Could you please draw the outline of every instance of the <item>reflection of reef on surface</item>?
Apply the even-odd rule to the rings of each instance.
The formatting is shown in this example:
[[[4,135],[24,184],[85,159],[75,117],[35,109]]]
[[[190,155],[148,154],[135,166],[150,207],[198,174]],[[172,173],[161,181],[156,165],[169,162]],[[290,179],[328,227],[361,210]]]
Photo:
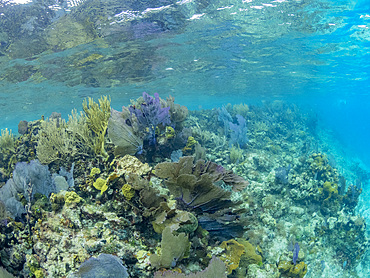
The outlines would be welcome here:
[[[13,5],[5,2],[1,4],[3,16],[0,17],[0,55],[9,58],[9,62],[3,65],[4,70],[0,71],[0,80],[5,80],[12,83],[27,81],[34,83],[39,83],[46,80],[61,82],[68,86],[76,86],[82,84],[89,87],[111,87],[126,83],[135,83],[153,80],[156,75],[156,71],[165,60],[164,56],[158,53],[162,46],[156,46],[149,42],[154,38],[171,36],[183,32],[189,23],[189,12],[205,10],[209,4],[204,1],[190,3],[173,1],[161,9],[162,1],[124,1],[110,0],[104,2],[104,8],[100,1],[81,1],[77,7],[67,7],[71,2],[54,3],[56,1],[33,1],[26,5]]]
[[[312,147],[318,139],[309,124],[309,118],[295,107],[278,101],[261,107],[242,105],[228,105],[218,110],[188,111],[186,107],[176,104],[173,98],[161,99],[158,94],[151,96],[145,93],[118,112],[110,108],[110,99],[104,96],[96,102],[92,99],[85,100],[83,112],[72,111],[67,122],[57,113],[33,122],[20,121],[18,137],[8,130],[3,130],[0,139],[0,197],[0,261],[0,265],[17,277],[73,277],[89,266],[89,271],[100,271],[102,262],[110,264],[120,273],[135,277],[178,277],[187,277],[192,272],[197,278],[220,269],[220,277],[303,277],[307,274],[318,277],[333,269],[343,277],[351,277],[368,247],[364,220],[355,210],[362,190],[359,182],[348,186],[326,154]]]

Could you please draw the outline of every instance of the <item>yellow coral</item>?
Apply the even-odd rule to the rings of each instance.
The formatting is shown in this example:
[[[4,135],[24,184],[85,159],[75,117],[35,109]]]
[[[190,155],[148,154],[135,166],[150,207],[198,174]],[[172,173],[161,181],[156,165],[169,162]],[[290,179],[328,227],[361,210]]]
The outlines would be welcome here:
[[[127,184],[124,184],[121,189],[124,196],[127,200],[131,200],[134,196],[135,195],[135,191],[136,190],[132,189],[131,185]]]
[[[261,248],[258,249],[249,242],[241,239],[242,240],[238,240],[244,247],[245,248],[245,252],[241,257],[240,265],[243,266],[247,267],[248,266],[251,264],[255,264],[260,265],[262,262],[262,257],[256,253],[256,249],[262,251]]]
[[[228,272],[228,274],[231,274],[233,270],[237,269],[239,266],[239,264],[241,256],[245,253],[245,246],[239,243],[235,240],[234,239],[230,239],[230,240],[222,242],[220,246],[222,248],[226,251],[225,252],[221,258],[222,261],[226,264]]]
[[[83,200],[77,193],[73,191],[69,191],[68,193],[67,191],[64,197],[65,201],[65,205],[69,206],[73,206],[79,203]]]
[[[91,169],[90,176],[94,176],[101,173],[100,169],[95,167]]]
[[[195,144],[199,143],[193,138],[195,137],[189,136],[188,139],[186,146],[183,149],[183,151],[187,151],[192,150],[192,148]]]
[[[93,184],[93,185],[96,189],[101,190],[101,194],[102,194],[108,189],[107,182],[107,181],[101,178],[98,178]]]
[[[329,198],[333,195],[331,194],[337,195],[338,193],[338,185],[336,184],[334,184],[330,182],[325,182],[323,186],[323,191],[328,194],[328,198]]]
[[[88,97],[88,103],[86,99],[83,102],[83,109],[86,115],[86,121],[89,128],[93,131],[96,136],[94,144],[94,150],[96,154],[100,154],[106,157],[109,155],[104,150],[105,136],[108,125],[108,121],[110,117],[110,109],[111,111],[110,104],[111,100],[106,96],[104,96],[99,99],[99,104],[94,102],[92,98]]]
[[[299,278],[303,278],[307,272],[307,265],[303,262],[297,263],[295,266],[292,262],[284,261],[280,261],[278,265],[278,268],[281,273],[285,275],[285,277]]]
[[[42,270],[40,269],[39,269],[35,271],[34,274],[36,278],[44,278],[44,275]]]
[[[175,134],[175,130],[170,126],[168,126],[167,125],[165,134],[167,139],[169,139],[174,138]]]
[[[296,277],[300,278],[304,277],[307,272],[307,265],[303,262],[301,262],[295,265],[295,266],[291,268],[291,274],[294,275],[296,275],[292,277]]]
[[[114,180],[119,177],[117,174],[118,173],[112,173],[112,175],[111,173],[107,179],[107,183],[108,183]]]

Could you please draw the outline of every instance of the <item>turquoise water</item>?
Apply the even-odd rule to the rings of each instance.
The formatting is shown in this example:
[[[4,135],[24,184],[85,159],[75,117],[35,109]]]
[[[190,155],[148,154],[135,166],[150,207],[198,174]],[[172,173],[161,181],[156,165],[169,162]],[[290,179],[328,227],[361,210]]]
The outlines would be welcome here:
[[[65,116],[87,96],[111,95],[113,103],[117,107],[145,91],[149,93],[171,94],[180,102],[192,109],[215,107],[228,102],[258,103],[262,100],[281,99],[301,104],[317,110],[323,121],[368,162],[366,148],[369,126],[368,119],[369,66],[369,23],[368,4],[357,1],[203,1],[167,1],[120,4],[114,1],[106,1],[104,9],[94,2],[88,1],[70,9],[67,4],[61,7],[39,2],[26,5],[5,5],[1,23],[1,98],[2,112],[0,128],[8,127],[15,130],[19,119],[33,120],[57,110]],[[44,17],[37,17],[37,6],[47,6]],[[97,53],[103,57],[80,64],[83,59]],[[61,25],[56,25],[65,15],[65,19]]]
[[[370,166],[370,150],[368,141],[370,137],[370,66],[370,6],[367,1],[280,0],[270,1],[241,0],[237,1],[194,1],[190,0],[174,1],[85,1],[34,1],[23,5],[0,0],[0,129],[12,129],[15,134],[20,120],[31,121],[50,116],[52,112],[60,112],[66,120],[73,108],[82,109],[82,101],[89,96],[96,100],[102,95],[110,95],[112,108],[119,110],[130,103],[130,99],[137,99],[144,91],[150,94],[159,93],[161,98],[171,95],[175,97],[176,103],[187,106],[191,110],[219,108],[228,103],[235,104],[243,103],[260,106],[278,100],[297,105],[304,111],[317,116],[320,129],[327,131],[336,141],[327,140],[324,144],[342,166],[358,163],[363,170]],[[367,216],[368,206],[366,200],[368,184],[364,183],[360,211]]]

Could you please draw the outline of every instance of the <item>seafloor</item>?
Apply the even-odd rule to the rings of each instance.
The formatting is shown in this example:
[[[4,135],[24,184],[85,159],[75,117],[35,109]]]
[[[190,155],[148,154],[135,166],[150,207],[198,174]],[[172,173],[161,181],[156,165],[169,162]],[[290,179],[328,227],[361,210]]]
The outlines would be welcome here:
[[[362,193],[361,185],[370,179],[370,174],[357,163],[345,159],[332,135],[321,128],[317,117],[308,111],[302,111],[297,106],[276,101],[259,106],[229,105],[211,110],[189,111],[185,107],[175,103],[173,98],[162,99],[144,94],[140,99],[131,101],[119,111],[111,110],[109,98],[103,97],[97,102],[91,99],[84,100],[82,112],[72,111],[67,121],[57,113],[33,122],[21,121],[18,127],[19,135],[15,136],[11,131],[3,130],[0,141],[0,276],[31,277],[318,277],[366,277],[367,265],[362,261],[369,247],[365,221],[356,208]]]

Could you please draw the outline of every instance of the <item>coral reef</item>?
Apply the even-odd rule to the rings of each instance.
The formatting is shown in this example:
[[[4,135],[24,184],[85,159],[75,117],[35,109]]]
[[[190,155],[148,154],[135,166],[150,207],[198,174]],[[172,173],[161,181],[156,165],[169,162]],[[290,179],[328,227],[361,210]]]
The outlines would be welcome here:
[[[221,109],[192,111],[174,102],[172,97],[165,99],[144,94],[120,112],[110,109],[110,98],[102,97],[97,104],[91,99],[84,101],[84,113],[73,110],[66,123],[57,112],[48,118],[22,123],[20,135],[16,138],[3,131],[0,161],[0,264],[11,275],[18,277],[86,277],[107,272],[107,266],[123,277],[262,277],[267,278],[290,277],[331,277],[330,272],[337,273],[339,277],[355,277],[359,264],[369,247],[365,220],[358,212],[357,205],[363,194],[363,186],[347,177],[348,185],[324,150],[315,147],[319,133],[308,126],[307,116],[294,106],[280,102],[266,103],[262,106],[226,105]],[[76,62],[81,67],[103,57],[87,55]]]
[[[137,154],[151,162],[157,157],[170,157],[171,152],[185,147],[187,141],[184,141],[185,134],[189,134],[186,140],[192,135],[184,129],[182,124],[188,115],[187,108],[174,103],[174,99],[170,97],[167,101],[160,99],[157,93],[153,97],[143,92],[143,96],[135,101],[132,101],[132,105],[128,107],[122,106],[122,113],[112,109],[111,116],[108,125],[108,135],[116,147],[115,152],[115,156],[123,156],[127,154],[133,155]],[[170,122],[172,118],[174,122]]]

